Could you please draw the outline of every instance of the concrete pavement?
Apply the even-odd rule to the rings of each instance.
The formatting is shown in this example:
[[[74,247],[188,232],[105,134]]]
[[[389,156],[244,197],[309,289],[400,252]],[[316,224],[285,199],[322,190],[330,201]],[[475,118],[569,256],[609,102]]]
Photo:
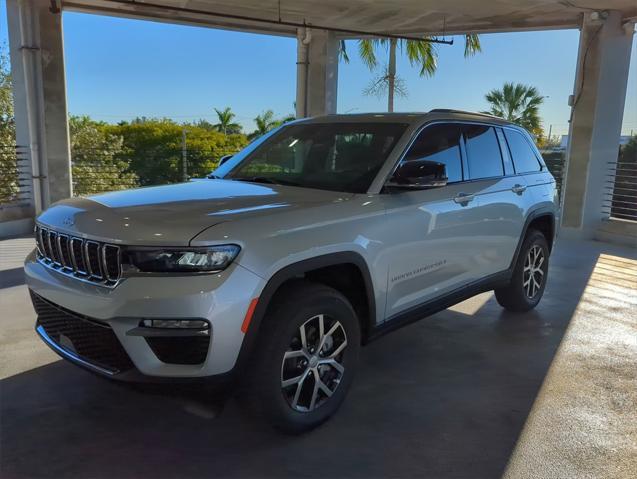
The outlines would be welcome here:
[[[310,434],[298,437],[281,436],[243,414],[233,398],[222,403],[207,392],[180,389],[138,390],[111,383],[59,360],[33,333],[34,317],[20,271],[20,262],[33,243],[29,239],[0,241],[0,478],[53,477],[129,478],[151,477],[431,477],[435,478],[558,477],[633,477],[637,467],[636,425],[637,303],[637,250],[599,243],[560,241],[552,258],[546,295],[536,310],[519,316],[502,311],[489,292],[389,335],[363,349],[360,372],[342,410],[329,422]]]

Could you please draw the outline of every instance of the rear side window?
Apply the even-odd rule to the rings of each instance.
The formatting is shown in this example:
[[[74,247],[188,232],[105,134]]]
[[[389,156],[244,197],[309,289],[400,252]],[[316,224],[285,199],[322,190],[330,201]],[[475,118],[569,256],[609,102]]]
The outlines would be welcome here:
[[[505,134],[507,141],[515,167],[517,173],[523,173],[536,172],[541,170],[541,166],[533,150],[528,142],[521,133],[513,130],[505,129]]]
[[[503,167],[500,149],[494,128],[489,126],[481,125],[464,125],[463,130],[465,138],[469,178],[474,179],[497,177],[503,176]]]
[[[408,151],[403,161],[425,160],[445,164],[447,175],[449,182],[457,182],[462,181],[462,165],[460,145],[461,130],[459,126],[454,124],[435,124],[424,129],[418,136]]]

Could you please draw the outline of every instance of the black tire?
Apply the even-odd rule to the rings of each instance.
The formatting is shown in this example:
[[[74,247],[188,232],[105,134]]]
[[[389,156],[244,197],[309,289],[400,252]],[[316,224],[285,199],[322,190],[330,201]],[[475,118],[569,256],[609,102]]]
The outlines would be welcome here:
[[[263,418],[277,429],[296,434],[315,428],[335,413],[343,401],[355,375],[360,347],[360,326],[355,312],[348,300],[339,292],[324,285],[301,281],[279,295],[280,299],[267,314],[259,331],[259,341],[241,393],[242,402],[247,405],[252,413]],[[331,340],[325,339],[324,343],[330,343],[331,349],[323,348],[322,359],[313,345],[317,345],[319,315],[323,315],[324,333],[335,326]],[[325,360],[343,344],[345,336],[346,344],[336,357],[344,369],[343,373],[326,364],[316,365],[317,360]],[[308,374],[302,383],[295,409],[292,404],[298,385],[283,387],[283,380],[293,379]],[[308,397],[308,393],[313,397],[315,384],[327,384],[332,393],[329,398],[321,388],[314,403]],[[311,349],[315,349],[311,356],[292,357],[284,361],[284,354],[301,350],[307,352]],[[301,346],[300,331],[302,325],[305,332],[307,348]],[[317,373],[321,379],[321,383],[314,380]],[[308,411],[297,410],[307,405]],[[313,403],[315,408],[309,410]]]
[[[539,231],[532,229],[527,233],[519,253],[510,282],[507,286],[495,290],[496,299],[501,306],[510,311],[517,312],[525,312],[534,308],[539,302],[542,297],[548,277],[549,255],[548,243],[544,235]],[[525,269],[533,259],[533,253],[539,250],[542,256],[541,266],[534,272]],[[540,287],[535,287],[538,282]]]

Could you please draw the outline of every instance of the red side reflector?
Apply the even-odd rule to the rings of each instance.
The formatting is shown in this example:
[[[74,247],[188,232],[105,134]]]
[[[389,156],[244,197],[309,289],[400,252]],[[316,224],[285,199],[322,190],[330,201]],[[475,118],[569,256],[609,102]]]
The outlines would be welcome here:
[[[248,329],[259,299],[260,298],[254,298],[250,303],[243,322],[241,327],[241,331],[245,334],[246,333]]]

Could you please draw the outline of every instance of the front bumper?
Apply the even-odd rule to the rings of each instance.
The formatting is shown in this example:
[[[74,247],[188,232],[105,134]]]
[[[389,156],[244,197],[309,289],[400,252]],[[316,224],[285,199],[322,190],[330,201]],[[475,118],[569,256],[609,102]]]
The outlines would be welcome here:
[[[72,315],[105,325],[110,329],[132,363],[136,372],[146,377],[161,379],[175,378],[196,378],[230,373],[235,366],[245,337],[241,327],[251,300],[259,295],[264,283],[261,278],[236,263],[221,273],[201,275],[163,275],[127,277],[116,287],[111,289],[79,281],[51,269],[37,262],[33,253],[25,260],[25,275],[30,290],[48,303],[65,310]],[[160,360],[145,337],[130,333],[139,326],[141,319],[206,319],[211,326],[207,351],[204,361],[199,364],[173,364]],[[132,372],[106,367],[83,357],[75,347],[65,347],[54,338],[38,323],[35,328],[41,338],[60,355],[79,365],[101,374],[121,379],[136,377]]]

